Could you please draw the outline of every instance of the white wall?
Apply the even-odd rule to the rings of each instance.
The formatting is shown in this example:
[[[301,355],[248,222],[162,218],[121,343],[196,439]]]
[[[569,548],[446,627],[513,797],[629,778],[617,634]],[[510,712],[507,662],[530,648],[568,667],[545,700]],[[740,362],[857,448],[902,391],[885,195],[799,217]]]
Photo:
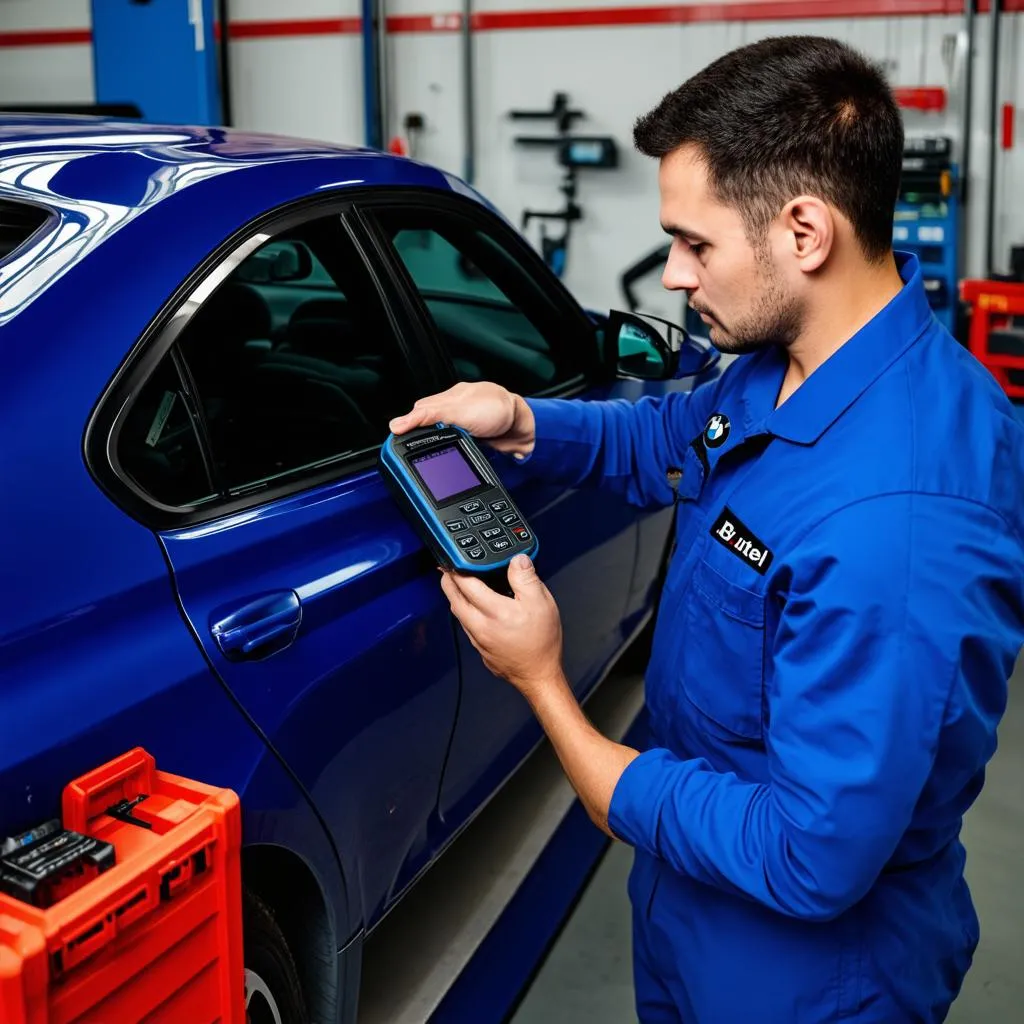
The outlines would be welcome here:
[[[92,49],[88,42],[54,45],[47,40],[58,38],[58,31],[69,29],[81,30],[90,28],[91,9],[89,0],[0,0],[0,36],[35,32],[48,41],[38,45],[5,45],[0,48],[0,103],[17,104],[75,101],[90,103],[94,100],[93,82]]]
[[[485,27],[474,34],[477,144],[475,183],[518,225],[523,209],[560,206],[559,171],[552,152],[522,150],[511,143],[514,134],[550,131],[548,124],[508,121],[511,108],[546,108],[557,89],[590,115],[576,130],[615,136],[620,145],[620,169],[581,173],[578,197],[586,218],[574,226],[566,282],[583,301],[599,307],[619,303],[618,278],[624,267],[660,243],[655,165],[631,150],[632,121],[685,78],[731,48],[766,36],[799,33],[827,34],[846,40],[886,65],[895,86],[944,86],[951,95],[946,114],[905,113],[908,134],[947,133],[958,139],[962,98],[962,51],[950,67],[947,48],[964,26],[962,16],[835,18],[816,20],[709,20],[659,24],[525,28],[493,27],[495,13],[622,9],[627,0],[474,0],[474,11]],[[232,0],[231,84],[235,123],[243,127],[355,143],[364,139],[359,0],[292,0],[286,8],[276,0]],[[457,0],[386,0],[392,31],[387,43],[388,134],[398,134],[407,112],[425,114],[427,126],[417,155],[457,173],[463,173],[462,78]],[[89,0],[0,0],[0,103],[93,99],[90,46],[4,46],[11,33],[35,29],[88,29]],[[1009,244],[1024,242],[1024,12],[1003,17],[1001,101],[1015,103],[1020,121],[1013,150],[999,153],[997,163],[996,267],[1005,270]],[[976,54],[967,275],[983,273],[984,194],[987,188],[989,17],[979,16]],[[641,292],[650,311],[678,317],[679,300],[663,295],[654,276]],[[535,221],[528,234],[536,244],[538,227]]]
[[[233,123],[246,128],[361,145],[364,140],[362,87],[361,40],[358,30],[360,0],[297,0],[285,6],[277,0],[231,0],[230,15],[234,31],[229,53]],[[278,22],[281,18],[308,20],[317,31],[304,35],[243,36],[247,26]],[[341,23],[342,31],[320,31],[331,27],[317,22]]]

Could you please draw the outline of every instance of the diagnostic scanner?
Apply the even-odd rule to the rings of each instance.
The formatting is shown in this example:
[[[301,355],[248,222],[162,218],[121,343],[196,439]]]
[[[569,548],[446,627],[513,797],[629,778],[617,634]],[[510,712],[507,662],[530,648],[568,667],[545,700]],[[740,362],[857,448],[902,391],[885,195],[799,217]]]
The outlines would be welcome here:
[[[506,589],[502,582],[513,556],[524,553],[534,559],[538,549],[538,540],[479,448],[467,431],[452,425],[438,424],[397,436],[391,433],[382,446],[379,459],[380,472],[399,504],[442,568],[482,577],[497,589]]]

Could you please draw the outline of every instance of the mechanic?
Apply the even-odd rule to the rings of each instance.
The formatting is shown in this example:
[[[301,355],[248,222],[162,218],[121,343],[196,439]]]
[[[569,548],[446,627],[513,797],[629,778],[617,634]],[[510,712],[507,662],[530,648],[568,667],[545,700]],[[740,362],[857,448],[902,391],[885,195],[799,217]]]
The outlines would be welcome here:
[[[882,74],[857,53],[832,39],[791,37],[766,40],[725,55],[667,96],[634,127],[638,150],[658,159],[662,225],[673,239],[662,283],[687,292],[720,351],[739,355],[716,382],[638,403],[524,399],[490,383],[464,384],[422,401],[391,425],[398,432],[439,421],[455,422],[552,482],[610,488],[640,507],[677,505],[676,548],[667,572],[646,680],[652,742],[643,754],[604,738],[589,724],[562,673],[560,619],[552,597],[522,555],[510,568],[511,600],[476,580],[446,573],[441,584],[454,612],[490,669],[518,687],[537,715],[593,821],[637,850],[630,878],[637,1010],[641,1021],[716,1024],[942,1021],[970,965],[980,932],[965,877],[960,821],[980,791],[1024,631],[1024,429],[994,381],[931,316],[917,259],[890,248],[904,137],[900,114]]]

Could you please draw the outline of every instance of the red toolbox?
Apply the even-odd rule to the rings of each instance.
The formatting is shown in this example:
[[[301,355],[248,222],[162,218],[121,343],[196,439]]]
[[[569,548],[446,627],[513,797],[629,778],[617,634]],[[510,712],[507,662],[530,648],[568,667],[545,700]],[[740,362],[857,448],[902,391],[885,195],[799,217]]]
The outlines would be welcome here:
[[[992,374],[1009,397],[1016,400],[1024,399],[1024,283],[987,280],[966,280],[961,282],[961,299],[972,307],[968,343],[969,350]]]
[[[116,864],[44,910],[0,893],[0,1024],[133,1024],[245,1024],[240,865],[241,829],[240,805],[237,794],[156,770],[154,758],[139,747],[68,784],[63,795],[63,828],[110,843],[116,850]]]

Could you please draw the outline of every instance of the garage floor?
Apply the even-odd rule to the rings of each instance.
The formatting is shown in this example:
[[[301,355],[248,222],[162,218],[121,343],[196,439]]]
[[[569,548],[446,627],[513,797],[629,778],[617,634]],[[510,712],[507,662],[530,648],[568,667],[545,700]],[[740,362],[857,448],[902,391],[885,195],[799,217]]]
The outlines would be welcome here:
[[[962,993],[947,1020],[952,1024],[1003,1024],[1020,1020],[1024,1001],[1024,965],[1020,951],[1024,944],[1024,773],[1024,657],[1010,683],[1010,702],[1000,730],[999,750],[992,763],[985,789],[965,821],[964,840],[968,850],[968,876],[982,925],[981,944]],[[512,1020],[512,1024],[564,1024],[569,1021],[590,1024],[627,1024],[636,1021],[631,981],[629,907],[624,887],[632,856],[629,848],[617,843],[611,846],[593,879]]]

